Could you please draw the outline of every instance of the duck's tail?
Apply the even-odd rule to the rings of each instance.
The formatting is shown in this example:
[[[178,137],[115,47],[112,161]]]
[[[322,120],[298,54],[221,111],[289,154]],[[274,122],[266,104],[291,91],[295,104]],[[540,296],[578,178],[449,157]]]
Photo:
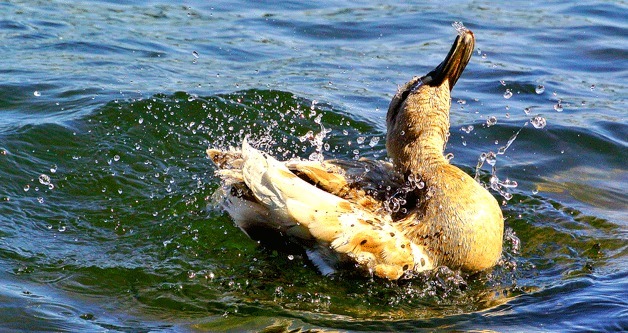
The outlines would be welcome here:
[[[389,216],[385,215],[376,215],[351,202],[324,191],[303,180],[290,171],[285,164],[253,148],[245,140],[242,147],[241,160],[241,169],[223,169],[221,177],[234,180],[242,179],[250,193],[248,203],[240,202],[241,208],[245,204],[256,209],[245,214],[238,212],[232,207],[226,209],[238,223],[238,219],[252,219],[264,223],[266,227],[278,230],[305,247],[312,261],[322,268],[321,259],[330,264],[327,252],[337,254],[338,257],[348,257],[353,262],[379,276],[390,279],[397,279],[407,270],[420,271],[431,268],[431,263],[422,249],[408,240],[403,233],[395,228]],[[313,255],[317,250],[319,255]]]

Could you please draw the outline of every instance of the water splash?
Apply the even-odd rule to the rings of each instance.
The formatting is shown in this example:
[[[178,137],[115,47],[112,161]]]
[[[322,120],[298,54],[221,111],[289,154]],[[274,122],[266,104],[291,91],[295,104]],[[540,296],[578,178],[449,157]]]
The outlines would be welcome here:
[[[370,147],[374,147],[379,143],[380,139],[380,138],[375,136],[370,139],[369,145]]]
[[[511,136],[505,145],[498,148],[497,152],[490,151],[488,152],[483,152],[478,159],[476,166],[474,179],[480,183],[480,171],[484,164],[485,163],[491,166],[491,175],[489,181],[489,187],[500,194],[504,199],[509,200],[512,198],[512,194],[507,190],[518,187],[518,182],[509,179],[501,180],[497,174],[497,166],[498,155],[503,155],[514,142],[524,127],[529,123],[527,121],[516,133]]]
[[[452,25],[459,35],[462,36],[469,31],[464,25],[462,22],[456,21],[457,22],[453,22]]]
[[[540,129],[545,127],[547,123],[545,118],[540,116],[541,115],[538,115],[529,120],[531,121],[530,122],[535,128]]]
[[[324,159],[323,151],[326,147],[324,141],[327,135],[327,134],[331,133],[331,130],[324,127],[324,125],[319,123],[321,131],[315,134],[312,130],[308,131],[305,135],[298,137],[300,142],[309,142],[311,146],[315,148],[315,151],[310,154],[308,158],[311,161],[323,161]]]
[[[487,118],[486,123],[487,127],[489,127],[495,125],[497,122],[497,118],[495,116],[491,116]]]
[[[461,127],[461,130],[466,133],[468,134],[474,130],[474,126],[472,125],[467,125],[469,126],[465,126]]]
[[[43,185],[49,185],[51,182],[51,180],[49,176],[45,174],[41,174],[38,178],[39,182]]]
[[[404,206],[409,203],[407,201],[408,194],[417,190],[422,190],[426,188],[426,184],[419,175],[409,174],[403,186],[396,189],[384,202],[383,209],[389,214],[395,214],[399,212],[406,215],[407,210]],[[428,188],[425,194],[425,200],[429,199],[429,198],[432,193]],[[391,191],[390,185],[385,191]]]
[[[506,99],[510,99],[513,95],[512,91],[510,89],[506,89],[506,90],[503,95],[504,98]]]

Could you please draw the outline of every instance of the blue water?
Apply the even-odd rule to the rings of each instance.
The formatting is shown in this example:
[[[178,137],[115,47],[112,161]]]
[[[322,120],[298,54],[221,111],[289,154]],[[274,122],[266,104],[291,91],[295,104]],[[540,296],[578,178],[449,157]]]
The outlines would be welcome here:
[[[8,1],[0,2],[0,163],[0,331],[101,331],[124,332],[173,331],[258,331],[273,325],[353,332],[424,331],[574,332],[628,330],[628,171],[628,114],[626,110],[628,91],[628,5],[619,1],[497,3],[424,1],[415,4],[369,1],[290,1],[282,3],[246,1],[188,1],[182,5],[166,1]],[[277,157],[307,156],[315,149],[298,138],[310,131],[333,130],[326,138],[328,158],[385,158],[385,113],[397,86],[430,70],[444,58],[455,36],[453,21],[461,21],[476,34],[476,53],[452,93],[451,136],[446,150],[454,155],[452,162],[473,175],[481,153],[496,152],[521,130],[504,154],[497,154],[496,176],[518,182],[510,200],[494,191],[503,206],[507,231],[503,260],[495,269],[461,281],[456,272],[442,270],[430,277],[397,283],[347,276],[321,277],[306,259],[262,249],[240,232],[224,213],[212,207],[212,196],[219,183],[204,152],[207,147],[238,145],[246,134],[269,140],[268,149]],[[491,170],[485,162],[479,177],[486,183]]]

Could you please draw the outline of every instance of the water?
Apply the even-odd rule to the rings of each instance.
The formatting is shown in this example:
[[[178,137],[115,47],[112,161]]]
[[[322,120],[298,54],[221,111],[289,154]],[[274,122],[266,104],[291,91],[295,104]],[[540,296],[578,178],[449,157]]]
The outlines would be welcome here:
[[[371,331],[620,331],[628,329],[627,183],[626,60],[628,7],[620,2],[602,2],[505,4],[429,1],[411,5],[370,1],[352,2],[295,1],[279,4],[189,1],[182,5],[164,1],[139,2],[127,1],[7,1],[0,3],[0,49],[4,57],[0,71],[0,331],[257,331],[273,324],[354,332]],[[385,110],[398,85],[433,68],[444,57],[455,35],[453,21],[461,21],[477,35],[476,53],[453,93],[449,152],[453,162],[472,174],[482,155],[478,176],[504,204],[507,230],[503,262],[493,270],[465,279],[444,269],[428,277],[396,283],[350,276],[322,277],[302,258],[259,248],[236,228],[225,214],[207,207],[219,182],[203,152],[209,146],[238,145],[246,134],[265,139],[262,147],[280,157],[385,158]]]

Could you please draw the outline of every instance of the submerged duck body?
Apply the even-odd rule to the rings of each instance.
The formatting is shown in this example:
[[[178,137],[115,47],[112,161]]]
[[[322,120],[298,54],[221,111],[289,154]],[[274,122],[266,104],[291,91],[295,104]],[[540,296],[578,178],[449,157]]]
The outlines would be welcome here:
[[[450,92],[470,59],[474,45],[474,33],[460,26],[458,35],[448,55],[440,65],[423,77],[416,77],[401,87],[391,101],[387,116],[387,152],[393,163],[371,160],[349,161],[329,160],[320,162],[294,160],[281,162],[251,147],[245,139],[241,149],[227,151],[208,149],[207,153],[219,170],[215,171],[223,180],[221,203],[237,225],[252,238],[271,245],[297,246],[304,249],[310,259],[325,274],[333,273],[341,264],[362,269],[382,278],[395,279],[442,266],[469,271],[478,271],[492,267],[502,255],[503,217],[498,203],[488,191],[463,171],[449,163],[443,154],[449,131]]]

